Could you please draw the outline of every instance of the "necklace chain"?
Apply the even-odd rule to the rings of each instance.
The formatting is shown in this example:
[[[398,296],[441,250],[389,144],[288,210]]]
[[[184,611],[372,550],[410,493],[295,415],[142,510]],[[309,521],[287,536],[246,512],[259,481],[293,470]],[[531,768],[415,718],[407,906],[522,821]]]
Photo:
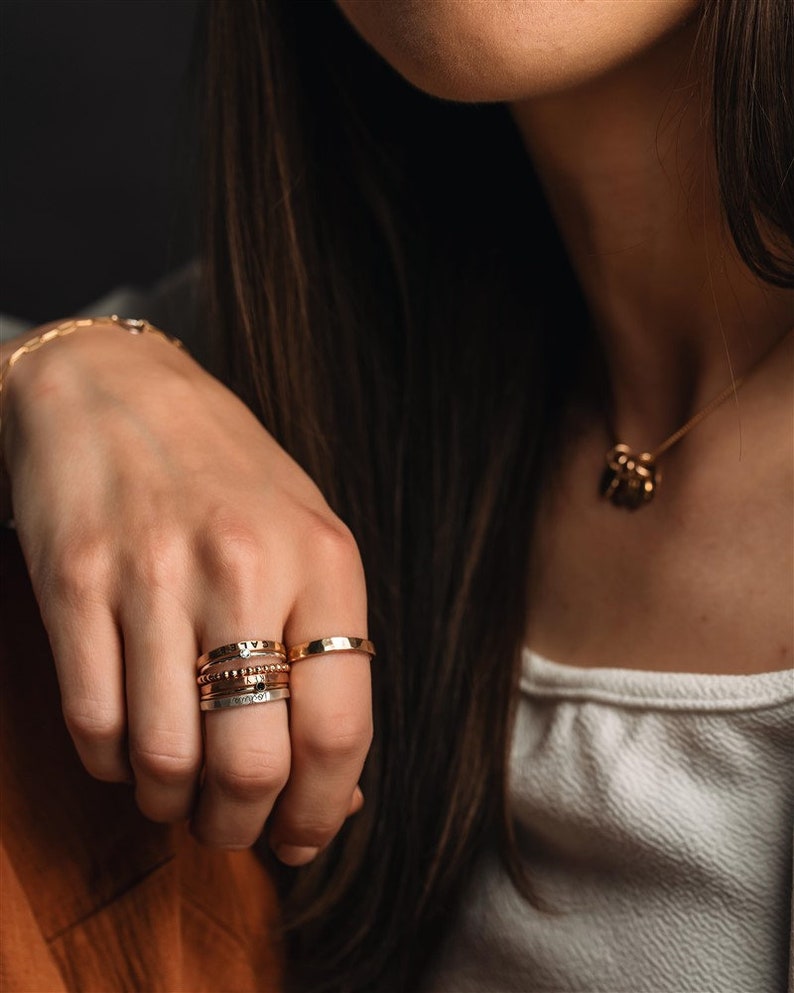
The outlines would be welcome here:
[[[654,460],[660,456],[679,441],[683,437],[730,397],[737,394],[739,389],[747,378],[743,376],[736,379],[702,409],[692,416],[689,420],[666,439],[651,453]]]
[[[601,480],[600,493],[615,505],[631,509],[637,509],[652,500],[661,481],[661,472],[657,466],[657,460],[730,397],[736,395],[739,389],[777,346],[794,331],[793,326],[762,355],[744,376],[735,379],[703,408],[695,414],[651,452],[634,452],[624,443],[617,443],[606,453],[606,467]]]

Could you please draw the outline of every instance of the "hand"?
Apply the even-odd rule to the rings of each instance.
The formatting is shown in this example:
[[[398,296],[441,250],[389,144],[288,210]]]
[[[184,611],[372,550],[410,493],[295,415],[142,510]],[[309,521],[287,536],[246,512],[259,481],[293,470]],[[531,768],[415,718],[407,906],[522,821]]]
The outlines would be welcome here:
[[[350,531],[333,515],[316,486],[238,399],[183,352],[150,334],[134,336],[112,325],[84,329],[24,357],[13,368],[4,387],[3,443],[18,533],[54,655],[66,722],[86,769],[107,781],[134,780],[139,809],[156,821],[192,818],[192,831],[205,843],[232,848],[252,845],[279,798],[270,827],[270,843],[284,862],[302,865],[332,839],[347,815],[362,805],[357,783],[372,735],[369,657],[349,652],[302,660],[292,666],[289,716],[285,700],[205,714],[203,733],[196,681],[196,659],[201,652],[241,639],[266,638],[293,644],[328,635],[366,636],[366,591],[361,561]]]

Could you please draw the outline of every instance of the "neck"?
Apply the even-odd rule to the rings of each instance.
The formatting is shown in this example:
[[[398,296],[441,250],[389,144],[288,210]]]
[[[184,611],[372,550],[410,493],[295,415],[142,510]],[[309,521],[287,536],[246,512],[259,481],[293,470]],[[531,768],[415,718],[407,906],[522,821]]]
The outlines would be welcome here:
[[[694,65],[695,28],[689,24],[658,44],[652,51],[577,90],[540,97],[514,104],[513,113],[542,182],[590,308],[593,322],[602,344],[610,380],[613,423],[622,437],[639,447],[653,447],[727,384],[756,364],[793,323],[794,293],[762,284],[740,260],[722,220],[705,101]]]

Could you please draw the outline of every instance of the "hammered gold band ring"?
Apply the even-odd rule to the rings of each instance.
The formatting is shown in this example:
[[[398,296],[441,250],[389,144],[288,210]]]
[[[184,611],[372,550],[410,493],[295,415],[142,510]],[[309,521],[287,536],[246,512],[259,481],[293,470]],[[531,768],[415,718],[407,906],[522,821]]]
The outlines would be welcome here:
[[[348,652],[355,652],[367,654],[372,658],[376,653],[374,643],[364,638],[341,636],[333,636],[306,642],[289,648],[287,655],[288,662],[293,663],[308,657],[318,656],[330,653],[343,651]]]

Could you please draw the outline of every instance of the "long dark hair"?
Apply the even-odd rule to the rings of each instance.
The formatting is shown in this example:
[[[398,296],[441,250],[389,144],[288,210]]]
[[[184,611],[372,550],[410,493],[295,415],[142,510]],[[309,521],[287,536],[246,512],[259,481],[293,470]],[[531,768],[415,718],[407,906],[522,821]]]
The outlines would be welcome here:
[[[356,536],[369,580],[370,634],[380,647],[373,671],[376,735],[362,784],[367,804],[314,866],[280,873],[290,985],[314,991],[388,989],[413,991],[456,906],[467,871],[485,844],[498,846],[517,884],[533,897],[516,857],[506,793],[508,745],[521,644],[526,625],[528,561],[536,499],[553,463],[556,427],[571,375],[571,357],[589,348],[585,307],[515,129],[502,106],[457,106],[427,97],[403,82],[356,37],[331,3],[292,4],[284,0],[214,0],[205,23],[206,231],[214,329],[228,362],[225,374],[274,435],[303,465]],[[792,181],[785,171],[793,156],[791,61],[782,61],[794,31],[790,0],[711,1],[704,8],[701,37],[715,82],[714,119],[725,208],[740,251],[753,268],[776,283],[794,285],[794,268],[780,247],[793,239]],[[758,237],[759,221],[777,235],[772,249]]]

